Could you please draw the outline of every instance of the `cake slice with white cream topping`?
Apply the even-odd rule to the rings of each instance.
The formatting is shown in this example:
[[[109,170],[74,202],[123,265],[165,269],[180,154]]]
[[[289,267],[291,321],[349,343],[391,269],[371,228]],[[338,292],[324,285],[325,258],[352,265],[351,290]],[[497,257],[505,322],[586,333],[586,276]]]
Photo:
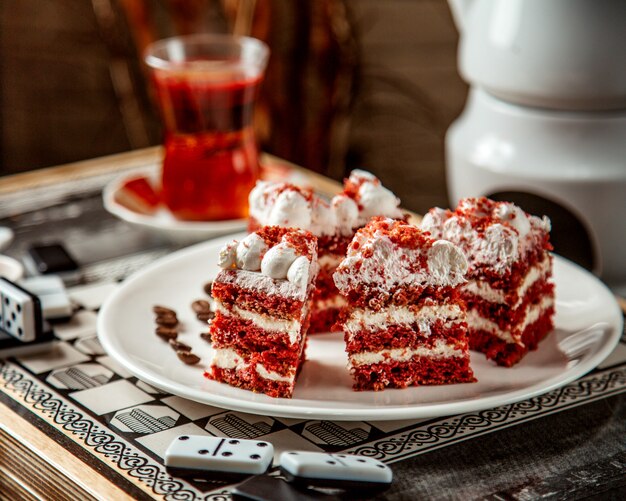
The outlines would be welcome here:
[[[471,382],[475,380],[470,365],[465,307],[459,296],[459,286],[465,283],[467,260],[456,246],[446,241],[436,241],[416,227],[405,222],[378,217],[357,232],[348,249],[347,256],[338,267],[334,275],[334,281],[340,292],[348,301],[349,307],[342,322],[350,370],[355,390],[381,390],[387,387],[402,388],[413,385],[445,384]]]
[[[316,238],[307,231],[272,226],[262,228],[239,241],[233,241],[224,246],[219,255],[220,272],[213,283],[212,292],[216,313],[210,328],[214,353],[210,369],[205,375],[211,379],[274,397],[292,397],[297,375],[303,362],[310,311],[310,303],[318,268]]]

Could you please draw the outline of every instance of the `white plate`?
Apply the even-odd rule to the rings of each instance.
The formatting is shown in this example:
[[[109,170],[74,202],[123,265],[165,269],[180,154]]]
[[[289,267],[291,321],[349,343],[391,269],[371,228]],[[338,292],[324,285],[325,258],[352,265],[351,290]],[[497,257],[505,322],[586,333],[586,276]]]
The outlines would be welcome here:
[[[535,396],[563,385],[583,375],[598,365],[614,348],[621,335],[622,319],[618,305],[609,290],[592,275],[570,262],[556,255],[554,274],[557,287],[556,328],[540,345],[539,350],[530,353],[514,368],[499,367],[487,361],[481,353],[471,352],[471,363],[478,383],[394,389],[377,392],[352,392],[341,333],[309,336],[307,360],[298,379],[293,399],[277,399],[208,380],[202,376],[211,356],[211,347],[198,336],[202,330],[190,307],[193,300],[203,297],[202,285],[214,277],[218,270],[216,264],[219,249],[230,237],[216,239],[177,252],[157,262],[129,279],[108,300],[99,314],[98,329],[100,341],[109,354],[137,377],[167,392],[217,407],[259,414],[299,418],[353,420],[386,420],[443,416],[495,407]],[[155,335],[152,308],[156,303],[176,309],[185,327],[178,339],[191,345],[203,361],[197,366],[185,366],[169,346]]]
[[[160,234],[177,243],[189,243],[243,230],[247,227],[247,219],[239,219],[219,221],[185,221],[177,220],[166,208],[162,208],[152,215],[141,214],[115,201],[115,195],[126,180],[143,175],[135,172],[131,174],[127,174],[114,180],[107,184],[103,191],[103,201],[105,209],[112,214],[127,222]],[[154,175],[146,173],[145,176],[152,179]]]

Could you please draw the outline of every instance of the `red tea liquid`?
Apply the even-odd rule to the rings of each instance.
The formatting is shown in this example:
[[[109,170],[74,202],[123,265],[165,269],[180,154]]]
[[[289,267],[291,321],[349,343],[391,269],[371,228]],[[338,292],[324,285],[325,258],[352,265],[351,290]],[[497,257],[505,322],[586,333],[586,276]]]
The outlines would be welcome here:
[[[176,218],[186,220],[223,220],[247,217],[249,193],[258,178],[258,152],[252,125],[253,108],[260,79],[245,79],[232,75],[228,80],[212,81],[190,75],[180,75],[156,71],[155,82],[165,126],[165,153],[162,174],[162,200]]]

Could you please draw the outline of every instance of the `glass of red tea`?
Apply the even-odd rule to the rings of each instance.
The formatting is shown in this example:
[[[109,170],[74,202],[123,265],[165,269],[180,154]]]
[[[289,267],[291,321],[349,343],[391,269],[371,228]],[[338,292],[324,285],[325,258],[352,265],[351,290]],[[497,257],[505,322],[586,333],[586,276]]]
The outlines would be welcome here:
[[[151,71],[164,127],[164,157],[162,171],[162,200],[176,218],[183,220],[223,220],[247,217],[249,193],[258,178],[259,168],[259,154],[253,126],[253,110],[270,51],[263,42],[252,38],[226,35],[199,34],[160,40],[146,48],[145,60]]]

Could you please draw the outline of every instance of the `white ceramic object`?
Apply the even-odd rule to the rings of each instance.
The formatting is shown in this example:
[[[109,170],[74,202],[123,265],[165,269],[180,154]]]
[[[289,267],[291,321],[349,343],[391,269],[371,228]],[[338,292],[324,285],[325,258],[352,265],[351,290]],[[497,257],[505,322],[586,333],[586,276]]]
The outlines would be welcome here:
[[[587,110],[626,109],[626,2],[605,0],[449,0],[460,33],[459,66],[461,74],[470,84],[482,87],[503,99],[525,105],[550,108]]]
[[[12,242],[14,238],[14,232],[8,227],[0,226],[0,251],[6,249]]]
[[[213,350],[198,336],[204,330],[190,308],[191,302],[203,295],[202,285],[216,275],[219,249],[233,237],[215,239],[177,252],[157,262],[129,279],[106,301],[98,316],[98,336],[108,354],[138,378],[165,391],[206,404],[234,410],[259,414],[309,419],[380,420],[423,418],[481,410],[522,400],[544,393],[574,380],[597,366],[615,347],[622,333],[622,316],[614,298],[608,289],[588,272],[559,257],[554,258],[557,301],[556,328],[540,345],[540,349],[527,355],[522,362],[512,368],[499,367],[485,359],[484,355],[472,352],[471,363],[478,383],[396,389],[379,392],[352,392],[343,339],[341,333],[313,335],[308,339],[307,360],[299,377],[293,399],[277,399],[208,380],[204,376]],[[197,366],[185,366],[169,346],[155,335],[152,308],[156,303],[175,309],[185,329],[178,338],[189,345],[202,360]]]
[[[23,278],[24,274],[24,268],[20,262],[13,258],[9,256],[4,255],[0,255],[0,277],[3,277],[15,282]]]
[[[175,218],[166,208],[162,208],[152,215],[138,213],[119,203],[115,200],[115,194],[129,177],[137,177],[137,172],[113,180],[103,189],[103,201],[105,209],[112,214],[125,221],[136,226],[165,237],[174,243],[183,244],[193,243],[217,236],[240,231],[246,228],[248,219],[242,219],[219,221],[182,221]]]
[[[559,112],[518,106],[500,100],[479,89],[471,89],[465,111],[448,130],[446,141],[446,156],[449,199],[453,207],[462,197],[486,195],[506,191],[521,191],[536,194],[554,201],[574,214],[586,227],[591,238],[597,260],[597,272],[610,286],[626,285],[626,267],[623,255],[626,244],[626,112],[603,112],[593,113]]]

